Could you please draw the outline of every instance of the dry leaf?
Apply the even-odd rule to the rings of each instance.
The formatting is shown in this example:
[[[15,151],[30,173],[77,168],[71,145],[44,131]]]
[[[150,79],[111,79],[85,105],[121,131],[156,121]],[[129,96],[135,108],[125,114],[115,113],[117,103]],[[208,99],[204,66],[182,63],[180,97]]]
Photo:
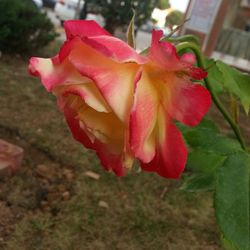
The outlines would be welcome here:
[[[92,171],[87,171],[86,170],[85,175],[93,179],[98,180],[99,180],[100,176],[100,175]]]
[[[164,187],[164,188],[161,193],[160,198],[163,199],[168,190],[168,187]]]
[[[101,200],[100,202],[99,200],[98,206],[101,207],[105,208],[109,208],[109,206],[107,202]]]
[[[72,171],[73,170],[68,169],[64,169],[63,171],[63,175],[65,176],[68,181],[72,181],[74,177],[74,175]]]
[[[63,193],[62,196],[64,201],[69,200],[70,197],[70,193],[67,191]]]
[[[45,165],[41,164],[39,166],[38,164],[36,171],[39,176],[44,178],[50,180],[53,178],[53,174],[51,169]]]

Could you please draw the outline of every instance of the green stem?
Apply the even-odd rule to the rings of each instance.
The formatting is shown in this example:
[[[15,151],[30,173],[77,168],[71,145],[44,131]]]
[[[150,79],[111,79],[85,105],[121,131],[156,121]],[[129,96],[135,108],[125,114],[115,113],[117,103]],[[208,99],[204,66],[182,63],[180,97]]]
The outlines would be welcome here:
[[[200,45],[200,41],[199,40],[196,36],[192,35],[182,35],[184,36],[172,37],[165,37],[162,39],[160,40],[163,41],[168,41],[173,43],[176,42],[193,42],[195,44]]]
[[[195,44],[199,45],[200,43],[199,39],[196,36],[192,35],[182,35],[184,36],[174,37],[169,37],[167,36],[162,38],[161,41],[167,41],[172,43],[179,42],[187,42],[185,41],[191,42]],[[140,54],[143,54],[141,55],[146,54],[147,54],[150,48],[147,48],[140,52]]]
[[[246,151],[247,151],[246,145],[243,139],[239,128],[232,118],[226,110],[214,91],[213,90],[209,77],[206,77],[204,80],[206,87],[209,91],[211,95],[212,99],[214,103],[218,109],[229,124],[234,132],[234,133],[236,137],[240,143],[242,148]],[[203,69],[205,69],[206,65],[205,64],[204,58],[199,48],[196,44],[188,42],[184,42],[176,46],[177,52],[178,53],[186,49],[190,49],[191,50],[195,53],[197,60],[198,66],[202,68]]]

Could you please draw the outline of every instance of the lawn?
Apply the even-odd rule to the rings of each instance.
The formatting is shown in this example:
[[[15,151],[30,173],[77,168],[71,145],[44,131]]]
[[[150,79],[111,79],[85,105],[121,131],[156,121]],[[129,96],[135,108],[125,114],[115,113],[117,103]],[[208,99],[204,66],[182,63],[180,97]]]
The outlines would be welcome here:
[[[0,137],[23,147],[25,151],[25,158],[21,168],[14,177],[0,181],[0,249],[13,250],[114,250],[158,250],[162,249],[179,250],[213,250],[220,249],[218,230],[216,226],[212,204],[212,195],[186,193],[178,189],[181,181],[166,180],[154,174],[141,172],[137,169],[132,170],[126,177],[118,178],[113,174],[104,171],[93,153],[85,149],[73,140],[62,115],[57,109],[54,98],[45,91],[38,80],[28,75],[27,70],[27,60],[19,57],[13,57],[1,56],[0,61]],[[87,175],[87,171],[95,172],[100,178],[96,179]],[[46,55],[53,53],[50,47]]]

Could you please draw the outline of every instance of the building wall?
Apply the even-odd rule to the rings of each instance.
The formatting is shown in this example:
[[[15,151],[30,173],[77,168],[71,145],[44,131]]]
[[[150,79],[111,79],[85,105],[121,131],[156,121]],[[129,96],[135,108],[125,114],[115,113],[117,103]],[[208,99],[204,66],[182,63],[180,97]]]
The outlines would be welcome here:
[[[226,14],[225,20],[223,26],[224,28],[228,28],[232,27],[232,26],[237,18],[239,10],[241,9],[240,4],[241,0],[230,0],[228,4],[230,5]]]
[[[244,30],[246,26],[250,21],[250,0],[230,0],[230,8],[228,8],[228,11],[226,15],[225,21],[223,27],[226,28],[231,28],[229,27],[237,28],[243,30]]]

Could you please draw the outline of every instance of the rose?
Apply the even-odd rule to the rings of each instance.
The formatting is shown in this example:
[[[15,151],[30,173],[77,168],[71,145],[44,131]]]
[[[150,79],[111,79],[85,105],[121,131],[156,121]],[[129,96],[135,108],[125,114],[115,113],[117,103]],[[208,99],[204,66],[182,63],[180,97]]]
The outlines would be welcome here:
[[[67,38],[58,55],[51,59],[31,58],[29,68],[31,74],[40,77],[45,88],[56,95],[60,109],[64,114],[74,138],[88,148],[95,150],[100,159],[103,166],[108,170],[112,170],[118,175],[123,175],[132,165],[134,158],[139,159],[142,169],[149,171],[153,171],[164,177],[173,178],[178,178],[184,169],[187,156],[187,151],[180,133],[174,123],[174,119],[191,126],[197,125],[207,111],[211,102],[209,92],[199,84],[192,82],[192,79],[200,80],[206,76],[206,72],[193,66],[195,60],[193,54],[184,54],[179,58],[173,45],[167,42],[159,41],[163,35],[162,31],[152,31],[152,45],[147,55],[142,56],[124,42],[112,36],[93,21],[67,21],[64,26]]]

